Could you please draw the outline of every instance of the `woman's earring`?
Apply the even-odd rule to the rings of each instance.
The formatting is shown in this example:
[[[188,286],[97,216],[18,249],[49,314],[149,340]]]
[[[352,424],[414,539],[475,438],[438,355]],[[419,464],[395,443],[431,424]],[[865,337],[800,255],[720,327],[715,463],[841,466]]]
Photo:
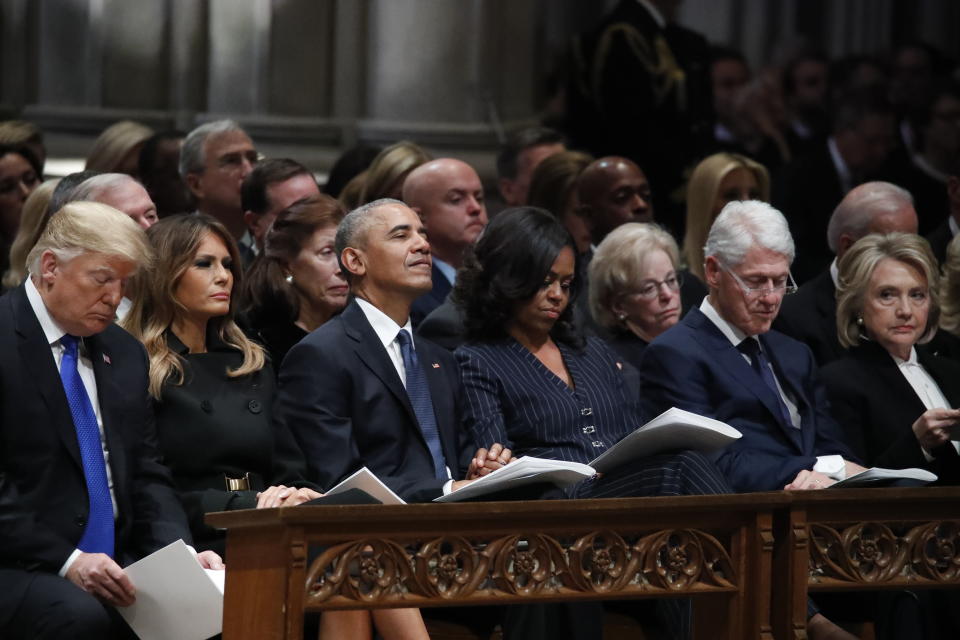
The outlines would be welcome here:
[[[861,327],[864,325],[863,315],[858,315],[856,319],[856,324]]]
[[[626,314],[622,312],[617,315],[618,320],[621,322],[625,321],[627,316],[626,315]]]
[[[285,278],[285,280],[287,283],[292,285],[293,281],[293,277],[292,274],[288,274]]]

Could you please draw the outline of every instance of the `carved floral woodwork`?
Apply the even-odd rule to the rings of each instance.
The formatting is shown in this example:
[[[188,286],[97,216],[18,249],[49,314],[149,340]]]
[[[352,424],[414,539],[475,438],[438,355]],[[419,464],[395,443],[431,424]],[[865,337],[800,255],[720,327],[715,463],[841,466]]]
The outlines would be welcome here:
[[[453,536],[401,544],[395,541],[367,539],[329,546],[310,564],[306,578],[306,608],[311,609],[333,601],[390,602],[437,598],[454,600],[474,596],[491,598],[562,597],[575,593],[618,594],[681,591],[715,592],[736,590],[738,581],[729,549],[708,533],[692,529],[675,529],[627,538],[608,530],[567,537],[541,534],[494,536],[482,540]]]

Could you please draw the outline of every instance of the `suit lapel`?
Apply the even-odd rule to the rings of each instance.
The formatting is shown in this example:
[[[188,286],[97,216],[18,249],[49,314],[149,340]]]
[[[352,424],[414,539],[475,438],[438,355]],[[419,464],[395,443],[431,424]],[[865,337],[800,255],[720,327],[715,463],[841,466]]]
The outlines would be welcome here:
[[[59,373],[48,342],[41,326],[30,304],[22,284],[14,294],[13,306],[18,342],[19,357],[27,375],[41,395],[50,414],[52,426],[57,431],[65,447],[78,466],[82,471],[82,465],[76,432]]]
[[[354,300],[339,316],[347,335],[355,341],[355,351],[358,357],[370,371],[395,397],[403,407],[414,424],[418,423],[405,389],[393,363],[380,340],[360,308]]]

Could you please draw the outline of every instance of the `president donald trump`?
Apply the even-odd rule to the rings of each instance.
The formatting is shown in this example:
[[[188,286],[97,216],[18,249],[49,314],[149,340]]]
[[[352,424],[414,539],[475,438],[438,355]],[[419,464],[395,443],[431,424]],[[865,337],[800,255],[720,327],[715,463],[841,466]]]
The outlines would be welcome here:
[[[172,488],[169,472],[158,459],[152,409],[147,393],[148,356],[140,343],[112,323],[129,277],[152,258],[143,230],[128,216],[106,205],[79,201],[67,205],[54,216],[28,258],[29,279],[0,299],[0,472],[0,636],[7,638],[90,638],[133,637],[112,606],[127,606],[136,599],[135,587],[121,567],[180,538],[191,543],[184,513]],[[206,551],[199,557],[204,566],[219,567],[220,559]]]

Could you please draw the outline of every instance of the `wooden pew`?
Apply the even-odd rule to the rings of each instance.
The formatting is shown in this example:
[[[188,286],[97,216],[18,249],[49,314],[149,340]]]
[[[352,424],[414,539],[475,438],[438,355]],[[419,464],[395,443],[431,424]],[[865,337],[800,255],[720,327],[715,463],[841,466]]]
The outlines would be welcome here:
[[[789,511],[790,495],[782,492],[701,497],[410,505],[314,506],[209,514],[208,524],[228,529],[224,640],[301,639],[303,612],[339,609],[677,597],[694,597],[695,637],[720,639],[773,638],[770,606],[774,514]]]

